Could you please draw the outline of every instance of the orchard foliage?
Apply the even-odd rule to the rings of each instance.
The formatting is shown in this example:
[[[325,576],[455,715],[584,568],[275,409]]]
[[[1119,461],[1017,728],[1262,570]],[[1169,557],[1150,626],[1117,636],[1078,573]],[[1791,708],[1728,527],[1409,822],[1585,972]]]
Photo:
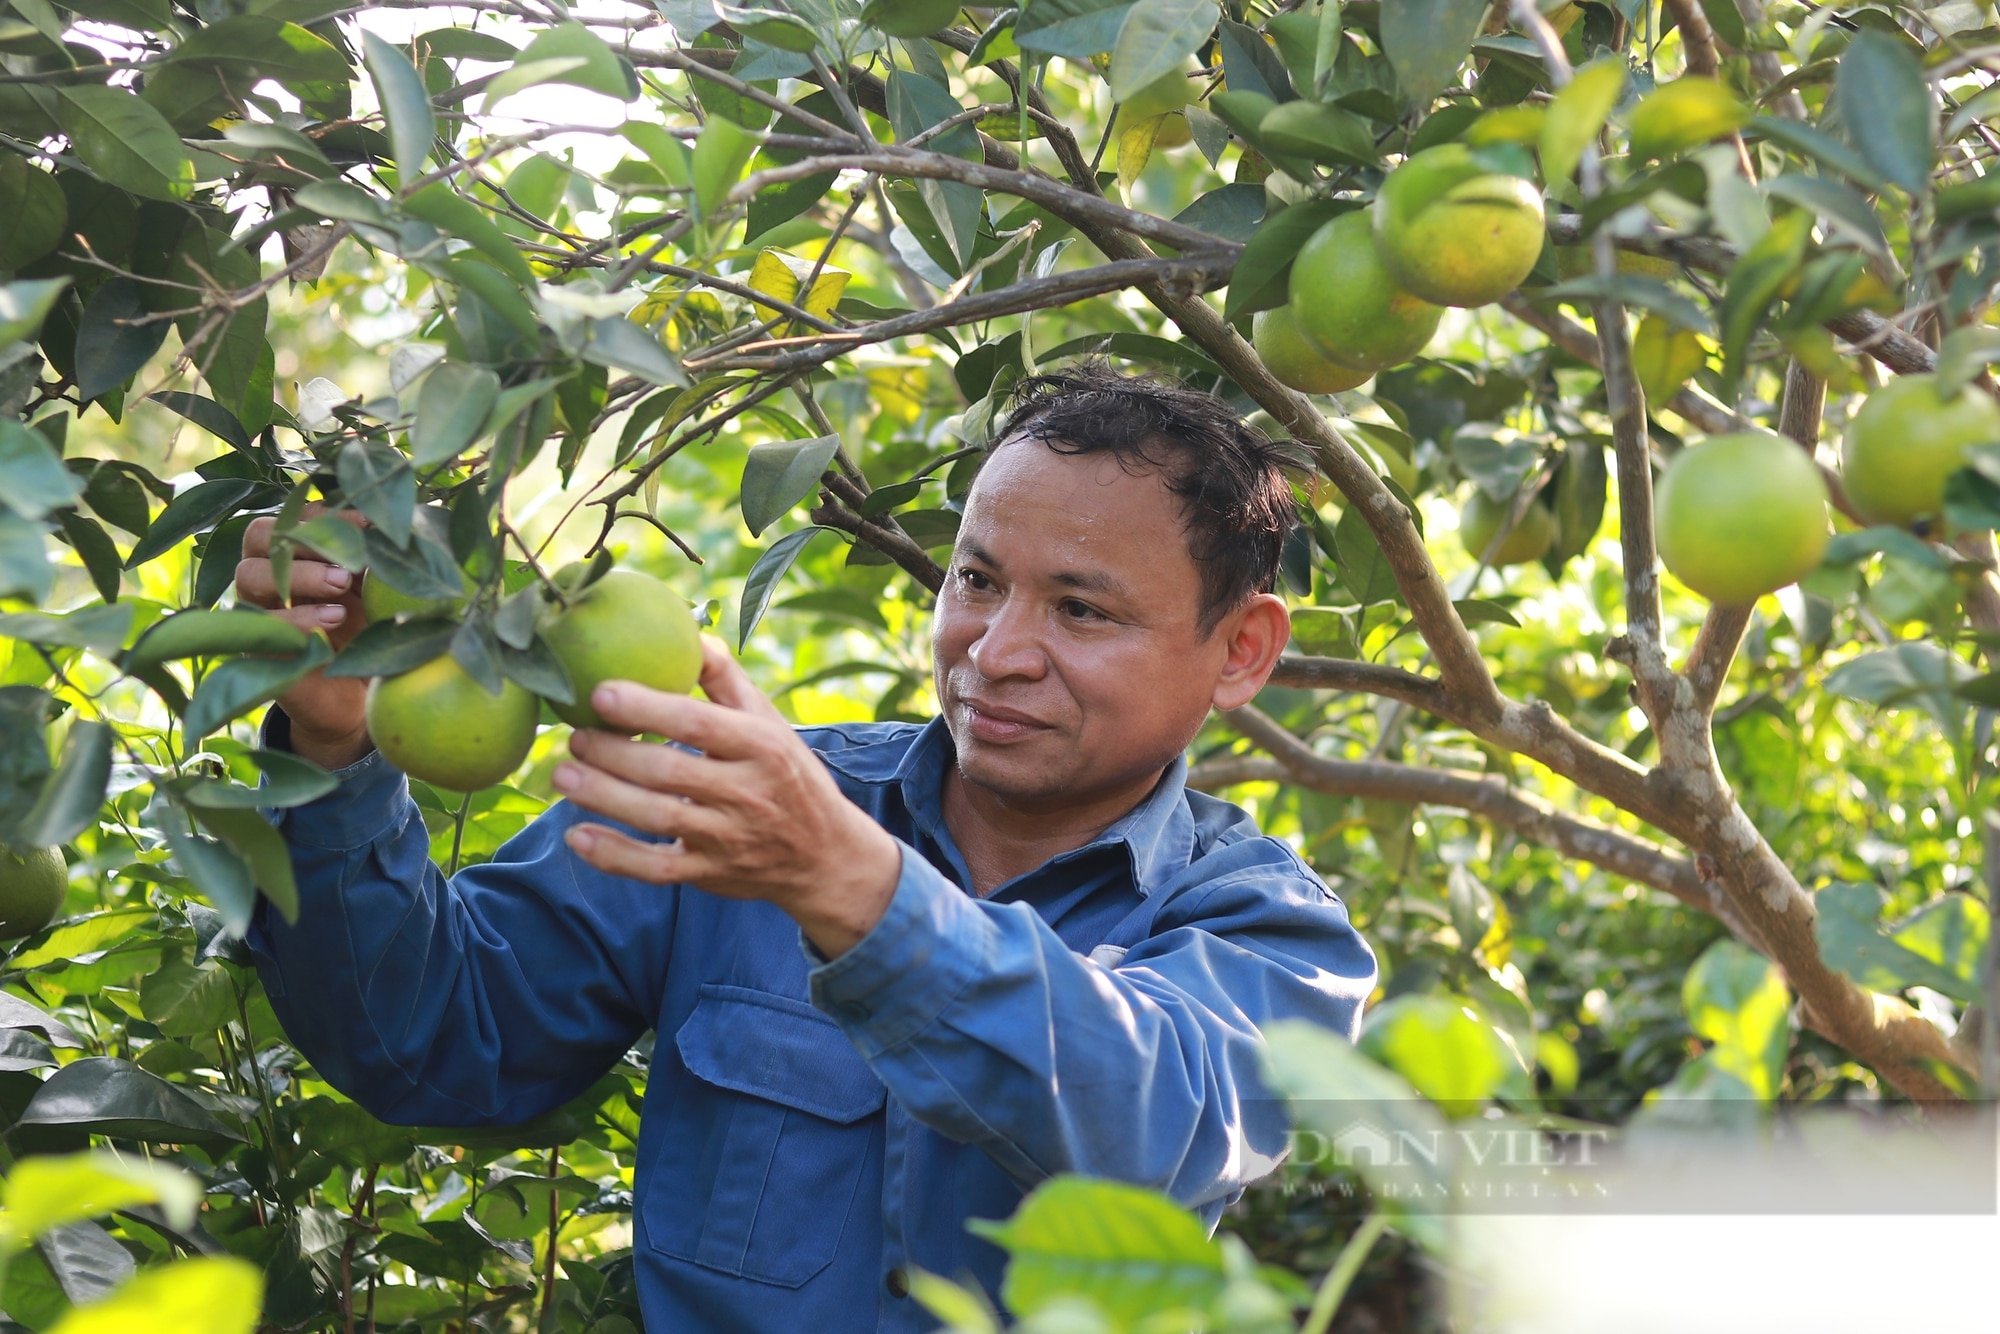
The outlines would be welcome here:
[[[1415,1129],[1476,1116],[1646,1118],[1666,1096],[1766,1112],[1781,1100],[1956,1098],[1995,1086],[1994,951],[1982,846],[1992,819],[2000,452],[1973,438],[1915,525],[1869,525],[1841,485],[1839,433],[1879,384],[1901,375],[1990,396],[2000,244],[1993,5],[1481,0],[1042,0],[948,14],[898,0],[351,6],[336,0],[0,0],[0,843],[68,851],[64,913],[0,962],[0,1124],[5,1124],[0,1307],[27,1329],[170,1328],[633,1328],[628,1211],[644,1046],[577,1102],[530,1126],[475,1132],[382,1126],[322,1082],[283,1041],[240,937],[259,896],[293,910],[289,858],[258,811],[312,801],[333,778],[257,740],[261,707],[309,671],[389,676],[449,655],[476,682],[570,694],[533,613],[555,561],[615,551],[695,598],[799,721],[925,716],[926,619],[976,453],[1020,376],[1083,353],[1186,378],[1299,438],[1318,462],[1284,571],[1296,641],[1261,703],[1204,732],[1193,781],[1239,799],[1322,870],[1381,955],[1385,986],[1359,1051],[1317,1033],[1273,1034],[1272,1080],[1307,1109],[1362,1096],[1404,1107]],[[1011,1314],[1049,1327],[1295,1329],[1398,1279],[1367,1259],[1383,1231],[1449,1253],[1443,1220],[1387,1204],[1353,1228],[1257,1194],[1220,1243],[1146,1192],[1054,1181],[992,1235],[1012,1252]],[[1313,400],[1286,390],[1250,349],[1254,320],[1303,299],[1291,261],[1412,154],[1448,144],[1541,194],[1548,241],[1522,286],[1492,307],[1449,313],[1424,354]],[[1652,474],[1701,437],[1749,429],[1787,435],[1828,483],[1836,532],[1816,569],[1754,606],[1710,606],[1655,569]],[[416,601],[470,597],[464,613],[380,622],[340,649],[228,602],[246,525],[275,515],[278,564],[311,547]],[[443,865],[483,859],[547,802],[552,726],[511,784],[464,797],[415,786]],[[916,1296],[963,1329],[995,1320],[947,1277],[918,1276]],[[1469,501],[1485,534],[1468,553],[1452,529]]]

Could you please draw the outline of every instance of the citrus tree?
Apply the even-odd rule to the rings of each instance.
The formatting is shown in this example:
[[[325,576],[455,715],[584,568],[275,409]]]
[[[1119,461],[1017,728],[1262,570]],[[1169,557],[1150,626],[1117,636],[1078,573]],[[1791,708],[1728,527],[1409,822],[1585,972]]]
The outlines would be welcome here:
[[[1021,376],[1091,354],[1210,388],[1311,453],[1284,575],[1295,639],[1264,697],[1203,733],[1191,781],[1245,803],[1338,887],[1383,961],[1384,989],[1358,1053],[1321,1033],[1272,1034],[1272,1081],[1309,1109],[1374,1096],[1416,1119],[1565,1112],[1620,1121],[1668,1098],[1753,1108],[1837,1094],[1932,1105],[1996,1088],[1995,947],[1983,878],[2000,621],[1990,530],[2000,519],[1992,302],[2000,261],[1991,4],[1058,0],[965,9],[919,0],[349,6],[337,0],[3,0],[0,35],[0,919],[17,942],[4,961],[4,1310],[27,1328],[100,1329],[134,1308],[192,1311],[185,1328],[632,1327],[628,1187],[647,1048],[536,1125],[473,1133],[376,1124],[286,1046],[240,940],[258,897],[294,909],[288,854],[259,812],[313,801],[334,779],[258,739],[261,708],[308,673],[405,683],[442,666],[484,695],[577,699],[550,617],[613,558],[663,574],[750,660],[796,719],[924,717],[927,615],[976,458]],[[1288,1206],[1250,1209],[1221,1243],[1144,1191],[1056,1181],[992,1236],[1016,1255],[1004,1301],[1019,1318],[1324,1329],[1384,1230],[1448,1249],[1437,1220],[1386,1208],[1330,1233]],[[335,645],[230,601],[246,528],[271,516],[278,577],[308,548],[366,574],[372,621]],[[468,793],[415,783],[442,864],[480,860],[542,808],[561,728],[545,726],[509,782]],[[977,1295],[934,1280],[916,1295],[961,1328],[993,1321]]]

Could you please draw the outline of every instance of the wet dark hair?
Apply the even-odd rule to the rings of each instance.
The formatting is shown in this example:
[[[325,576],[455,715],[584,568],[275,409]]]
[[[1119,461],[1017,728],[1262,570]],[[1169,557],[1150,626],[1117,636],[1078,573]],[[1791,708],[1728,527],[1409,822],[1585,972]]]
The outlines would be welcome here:
[[[1061,454],[1112,453],[1128,472],[1158,471],[1181,502],[1184,532],[1202,581],[1197,627],[1204,638],[1213,633],[1223,617],[1253,594],[1275,589],[1282,549],[1298,518],[1289,473],[1308,473],[1311,463],[1294,441],[1273,439],[1247,424],[1217,397],[1146,375],[1126,374],[1094,362],[1022,379],[1011,391],[1012,408],[988,453],[1015,439],[1032,439]]]

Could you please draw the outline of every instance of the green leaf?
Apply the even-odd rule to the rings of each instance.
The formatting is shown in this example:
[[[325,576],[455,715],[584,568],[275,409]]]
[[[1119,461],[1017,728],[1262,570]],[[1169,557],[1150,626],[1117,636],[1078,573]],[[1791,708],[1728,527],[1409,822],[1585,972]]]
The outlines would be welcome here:
[[[66,276],[46,279],[0,283],[0,346],[19,341],[34,342],[48,313],[70,281]]]
[[[8,218],[9,226],[0,230],[0,270],[19,269],[54,250],[63,239],[68,216],[68,203],[54,176],[13,153],[0,155],[0,217]],[[0,346],[12,340],[0,335]]]
[[[86,1045],[81,1037],[65,1024],[12,994],[0,992],[0,1029],[27,1029],[41,1032],[51,1046],[80,1050]]]
[[[1295,203],[1266,218],[1242,249],[1232,274],[1225,304],[1225,319],[1233,322],[1257,311],[1284,304],[1287,298],[1289,272],[1299,250],[1322,226],[1346,211],[1325,201],[1312,200]]]
[[[1683,980],[1683,1001],[1691,1027],[1698,1035],[1717,1045],[1709,1054],[1721,1069],[1743,1081],[1760,1099],[1774,1100],[1779,1093],[1790,1034],[1790,994],[1776,966],[1767,958],[1732,940],[1721,940],[1704,952]]]
[[[188,198],[193,188],[194,170],[191,158],[172,126],[155,108],[128,90],[102,85],[85,85],[59,88],[56,117],[76,153],[90,169],[111,184],[146,198],[175,201]]]
[[[1374,166],[1381,158],[1368,120],[1339,106],[1296,100],[1276,105],[1262,117],[1257,126],[1258,142],[1277,153],[1295,155],[1311,163]]]
[[[1213,31],[1219,18],[1215,0],[1147,0],[1128,9],[1111,50],[1109,81],[1112,97],[1122,104],[1144,87],[1166,75],[1183,70],[1188,59]]]
[[[130,605],[109,605],[83,608],[67,614],[29,612],[0,614],[0,636],[53,647],[88,648],[105,657],[115,653],[129,631],[134,612]]]
[[[11,833],[14,841],[31,846],[55,846],[69,842],[96,823],[111,775],[113,732],[108,724],[94,719],[73,724],[57,767],[33,807]]]
[[[1885,261],[1893,261],[1892,251],[1879,219],[1867,200],[1851,187],[1831,178],[1791,173],[1766,180],[1761,188],[1767,195],[1785,199],[1806,209],[1828,226],[1829,230],[1842,234],[1869,253]]]
[[[1673,289],[1660,279],[1638,274],[1619,273],[1608,279],[1593,274],[1569,280],[1543,290],[1542,297],[1584,303],[1606,298],[1615,299],[1630,307],[1652,311],[1677,327],[1699,333],[1714,334],[1714,326],[1706,312],[1692,300]]]
[[[482,208],[442,183],[433,183],[401,202],[404,211],[470,244],[524,290],[533,291],[537,282],[532,268],[511,239]]]
[[[298,896],[288,845],[270,823],[257,811],[215,806],[195,806],[190,809],[195,820],[245,863],[250,872],[253,884],[271,900],[288,922],[297,919]]]
[[[362,513],[389,541],[401,548],[410,541],[416,505],[416,480],[408,458],[389,445],[374,440],[358,439],[347,442],[338,453],[336,472],[346,503]]]
[[[1623,60],[1607,56],[1578,69],[1570,83],[1559,91],[1549,106],[1540,131],[1540,150],[1544,175],[1550,181],[1567,181],[1573,175],[1586,147],[1594,142],[1623,91],[1627,72]]]
[[[86,1056],[59,1069],[42,1084],[18,1119],[18,1125],[79,1127],[97,1135],[156,1143],[193,1143],[242,1142],[243,1138],[184,1090],[123,1060]]]
[[[249,454],[254,452],[252,441],[242,423],[231,411],[212,399],[183,391],[160,391],[150,395],[150,399],[163,405],[207,432],[223,440],[242,453]]]
[[[154,520],[143,537],[127,555],[126,568],[136,568],[171,548],[190,535],[213,527],[222,520],[236,513],[243,504],[268,489],[259,482],[236,478],[220,478],[199,483],[176,496]]]
[[[453,459],[480,438],[500,391],[499,377],[489,369],[448,361],[430,370],[418,395],[415,418],[409,434],[413,461],[418,468],[429,468]]]
[[[687,387],[690,383],[681,367],[657,337],[622,316],[603,316],[590,321],[588,337],[580,353],[585,360],[615,370],[626,371],[663,386]]]
[[[921,74],[896,70],[887,80],[887,115],[899,141],[908,141],[963,111],[964,107],[942,83]],[[971,261],[984,211],[984,196],[977,188],[956,182],[920,178],[916,183],[917,192],[960,266]],[[975,160],[982,156],[977,133],[971,126],[961,126],[926,142],[930,150]]]
[[[702,128],[692,153],[690,169],[694,187],[695,203],[701,217],[712,218],[731,190],[738,182],[757,147],[757,136],[726,119],[713,118]]]
[[[1978,979],[1979,961],[1992,927],[1985,906],[1963,894],[1952,894],[1929,905],[1896,930],[1885,935],[1879,924],[1885,897],[1878,886],[1836,882],[1815,894],[1817,940],[1824,960],[1870,990],[1893,993],[1919,984],[1970,1005],[1983,1003]]]
[[[1467,56],[1488,6],[1485,0],[1400,0],[1383,6],[1380,15],[1381,44],[1395,73],[1405,105],[1426,105],[1449,85]]]
[[[97,1301],[133,1275],[137,1266],[132,1255],[99,1224],[85,1220],[48,1229],[35,1241],[33,1249],[44,1262],[68,1301],[80,1305]]]
[[[1339,583],[1363,608],[1396,599],[1399,594],[1393,571],[1358,506],[1349,506],[1335,525]]]
[[[164,662],[196,657],[236,654],[293,654],[305,649],[311,636],[307,632],[264,610],[242,607],[225,610],[185,610],[165,617],[150,626],[121,660],[120,666],[130,674]]]
[[[638,97],[641,88],[631,66],[598,36],[577,22],[567,22],[543,29],[515,58],[512,66],[488,86],[482,107],[489,111],[503,99],[527,88],[551,82],[573,85],[626,103]]]
[[[1434,1250],[1444,1238],[1434,1212],[1450,1208],[1452,1162],[1422,1153],[1345,1153],[1342,1147],[1360,1141],[1394,1146],[1397,1142],[1450,1146],[1444,1117],[1401,1076],[1370,1059],[1343,1035],[1305,1020],[1287,1019],[1265,1026],[1264,1074],[1266,1083],[1288,1101],[1299,1132],[1340,1157],[1378,1192],[1378,1198],[1398,1216],[1399,1226]]]
[[[129,935],[142,925],[157,919],[151,908],[133,908],[94,913],[54,928],[36,945],[13,956],[8,962],[9,969],[23,972],[53,963],[69,962],[79,956],[100,951]]]
[[[47,1334],[127,1334],[141,1328],[156,1334],[249,1334],[257,1325],[264,1298],[265,1277],[256,1265],[235,1256],[196,1256],[142,1271],[107,1298],[72,1310],[47,1330]]]
[[[452,620],[421,618],[397,622],[381,622],[370,625],[354,638],[325,669],[329,677],[368,677],[397,675],[434,660],[449,651],[457,626]]]
[[[83,492],[78,480],[63,464],[59,455],[43,434],[14,420],[0,416],[0,503],[25,519],[40,519],[51,511],[74,504]]]
[[[19,1158],[10,1166],[4,1185],[4,1231],[15,1239],[26,1239],[57,1227],[144,1205],[157,1205],[178,1227],[190,1226],[201,1201],[201,1185],[192,1175],[172,1166],[101,1150],[65,1155],[36,1155]]]
[[[1868,161],[1835,138],[1811,126],[1774,117],[1758,116],[1751,121],[1747,131],[1814,159],[1825,167],[1870,190],[1879,189],[1885,182]]]
[[[1226,1278],[1221,1250],[1199,1219],[1157,1192],[1121,1182],[1060,1175],[1038,1184],[1004,1224],[976,1218],[967,1227],[1010,1253],[1000,1295],[1011,1313],[1029,1318],[1067,1298],[1081,1298],[1122,1328],[1171,1311],[1202,1309],[1219,1294]]]
[[[807,543],[820,534],[836,530],[820,526],[813,526],[784,535],[759,555],[745,580],[739,610],[738,651],[745,646],[751,632],[762,617],[776,586]]]
[[[183,717],[183,729],[190,739],[203,737],[249,710],[274,699],[305,675],[328,662],[334,655],[324,639],[314,636],[302,653],[284,657],[240,657],[216,666],[202,678]]]
[[[1975,675],[1972,668],[1935,643],[1912,641],[1860,655],[1837,666],[1823,684],[1828,693],[1890,709],[1913,706],[1924,710],[1953,731],[1961,707],[1953,697],[1954,688]]]
[[[813,495],[840,446],[839,436],[827,435],[809,439],[751,446],[745,460],[740,499],[745,525],[753,536],[760,536],[762,531],[801,501]]]
[[[1633,108],[1629,118],[1630,142],[1633,155],[1640,158],[1662,158],[1738,131],[1751,120],[1753,113],[1727,86],[1714,79],[1700,76],[1686,76],[1658,86]]]
[[[1015,21],[1015,42],[1022,50],[1083,60],[1110,51],[1134,0],[1036,0],[1022,7]]]
[[[1842,124],[1850,141],[1875,171],[1914,196],[1928,191],[1935,162],[1935,128],[1933,100],[1923,68],[1904,40],[1871,29],[1859,32],[1839,60],[1834,87],[1842,113]]]
[[[138,282],[117,276],[99,285],[85,305],[75,344],[78,395],[87,402],[128,383],[163,345],[170,321],[148,314]]]
[[[380,106],[386,118],[400,185],[405,190],[422,175],[436,133],[433,109],[420,75],[400,49],[365,29],[361,34],[363,58]]]
[[[1491,1025],[1471,1012],[1469,1002],[1436,994],[1404,995],[1393,998],[1371,1011],[1359,1044],[1360,1051],[1401,1074],[1417,1091],[1453,1115],[1465,1115],[1477,1110],[1498,1089],[1508,1070],[1510,1056]]]
[[[206,1037],[236,1016],[236,992],[226,969],[213,961],[196,965],[177,958],[169,960],[140,980],[139,993],[141,1011],[145,1018],[170,1037]]]

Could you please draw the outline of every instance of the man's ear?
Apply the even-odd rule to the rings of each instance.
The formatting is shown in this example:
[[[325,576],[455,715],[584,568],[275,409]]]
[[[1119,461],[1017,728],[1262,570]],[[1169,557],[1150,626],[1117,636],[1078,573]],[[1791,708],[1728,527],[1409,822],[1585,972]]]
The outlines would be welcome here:
[[[1227,636],[1228,652],[1211,700],[1215,710],[1226,711],[1247,704],[1264,686],[1290,637],[1289,611],[1282,597],[1268,593],[1258,593],[1224,619],[1215,633]]]

